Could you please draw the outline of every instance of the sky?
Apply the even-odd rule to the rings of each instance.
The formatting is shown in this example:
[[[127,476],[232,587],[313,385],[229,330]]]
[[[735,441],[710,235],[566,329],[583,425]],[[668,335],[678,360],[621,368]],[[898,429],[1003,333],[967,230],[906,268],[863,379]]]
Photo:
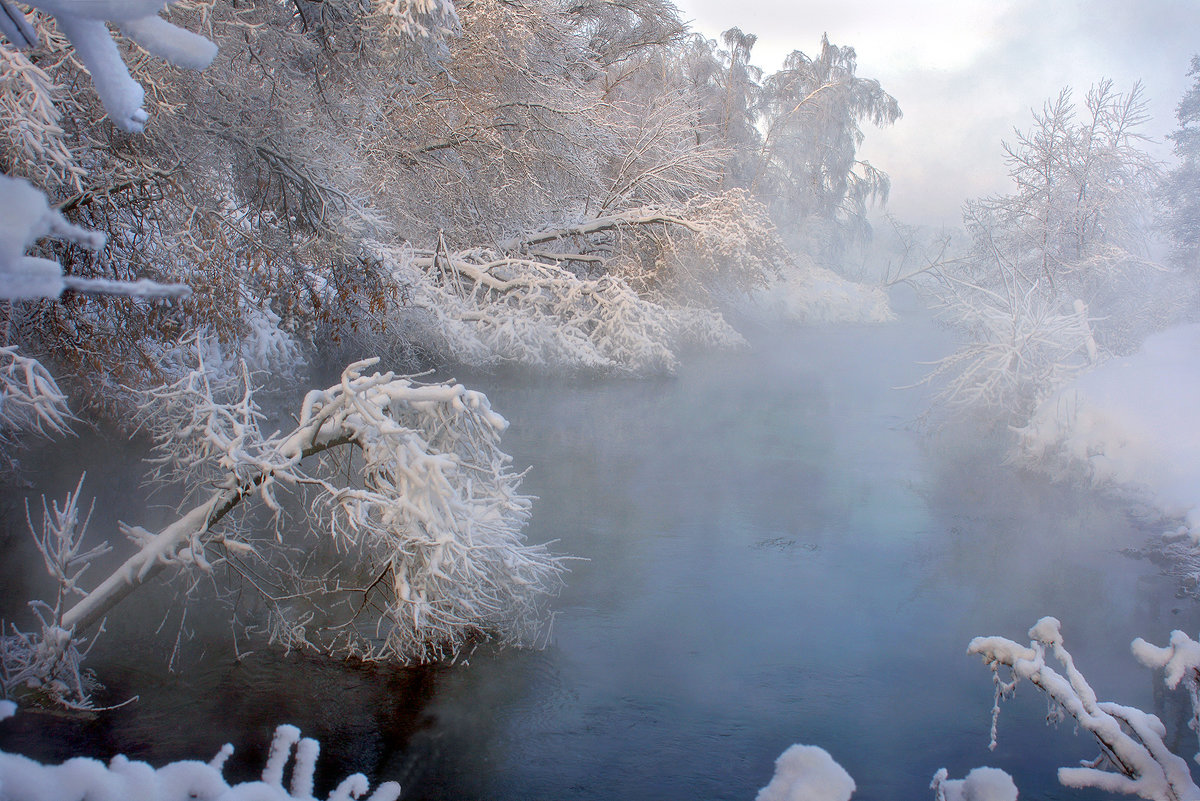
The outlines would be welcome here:
[[[1010,190],[1001,141],[1012,141],[1014,128],[1029,129],[1033,112],[1069,85],[1081,106],[1088,88],[1105,77],[1113,80],[1115,89],[1125,92],[1138,80],[1143,82],[1152,120],[1142,131],[1160,141],[1153,152],[1168,161],[1171,149],[1162,139],[1177,126],[1174,109],[1192,81],[1187,75],[1192,56],[1200,53],[1200,0],[803,0],[675,0],[693,29],[713,39],[732,25],[759,36],[751,59],[768,73],[777,69],[791,50],[817,53],[824,32],[833,44],[854,47],[858,55],[858,76],[877,79],[899,101],[904,117],[888,130],[868,127],[860,155],[893,177],[888,211],[909,223],[957,225],[963,200]]]

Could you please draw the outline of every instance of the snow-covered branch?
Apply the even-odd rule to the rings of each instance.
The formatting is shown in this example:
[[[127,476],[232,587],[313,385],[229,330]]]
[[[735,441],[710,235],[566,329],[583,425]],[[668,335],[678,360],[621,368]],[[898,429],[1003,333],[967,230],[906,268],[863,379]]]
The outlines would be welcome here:
[[[485,396],[456,384],[422,385],[389,373],[364,373],[377,359],[350,364],[339,383],[307,394],[292,432],[263,437],[248,380],[232,386],[210,381],[202,365],[171,386],[146,394],[147,428],[159,438],[160,474],[199,484],[200,501],[157,534],[135,526],[123,527],[139,550],[62,615],[62,628],[79,633],[90,629],[131,593],[169,566],[212,571],[218,566],[248,580],[261,594],[273,637],[287,645],[370,659],[423,660],[453,653],[476,634],[517,642],[540,624],[541,601],[557,588],[564,565],[544,547],[525,545],[521,532],[531,506],[498,443],[507,422],[492,410]],[[337,559],[329,565],[293,564],[274,540],[253,541],[251,532],[234,525],[217,526],[246,499],[255,495],[278,516],[282,511],[276,492],[281,486],[315,491],[310,505],[325,522]],[[342,446],[357,448],[355,482],[339,484],[340,464],[314,457]]]
[[[50,207],[44,194],[25,180],[0,174],[0,300],[25,300],[58,297],[67,289],[83,292],[151,298],[181,298],[190,295],[190,288],[182,284],[164,284],[144,279],[134,282],[124,282],[102,279],[87,279],[64,275],[61,265],[47,259],[25,256],[25,252],[44,236],[53,236],[94,251],[99,251],[105,246],[105,235],[69,223],[60,212]]]
[[[496,243],[497,251],[510,252],[554,241],[582,237],[619,228],[652,225],[663,225],[678,226],[697,233],[700,229],[695,223],[666,209],[640,208],[593,218],[571,225],[550,229],[502,240]]]
[[[1192,716],[1188,726],[1200,737],[1200,643],[1192,639],[1183,631],[1173,630],[1167,647],[1157,647],[1139,637],[1132,642],[1132,649],[1135,656],[1146,667],[1164,669],[1164,682],[1167,688],[1176,689],[1182,681],[1187,691],[1192,705]],[[1193,758],[1200,764],[1200,752]]]
[[[1044,617],[1028,632],[1032,642],[1025,646],[1002,637],[977,637],[969,644],[968,653],[980,655],[993,672],[996,689],[996,703],[993,714],[998,715],[1000,699],[1013,691],[1020,680],[1026,679],[1045,693],[1059,715],[1069,715],[1096,739],[1101,752],[1097,759],[1080,767],[1059,769],[1059,780],[1065,786],[1080,788],[1092,787],[1111,792],[1138,796],[1151,801],[1195,801],[1200,798],[1200,790],[1192,780],[1186,761],[1169,751],[1163,740],[1167,731],[1157,717],[1136,708],[1099,700],[1064,646],[1059,621],[1052,617]],[[1142,647],[1140,655],[1155,661],[1161,658],[1161,654]],[[998,671],[1001,664],[1010,669],[1010,681],[1002,681]],[[1046,662],[1048,653],[1061,665],[1061,674]],[[995,742],[995,716],[993,722],[993,746]],[[1170,656],[1162,664],[1170,663]]]
[[[145,95],[143,87],[132,79],[105,22],[111,22],[150,53],[180,67],[201,70],[208,66],[216,55],[216,46],[208,39],[175,26],[157,15],[165,4],[160,0],[27,0],[29,5],[53,16],[91,75],[97,93],[114,124],[125,131],[142,132],[148,117],[142,106]],[[36,35],[33,29],[15,9],[5,3],[0,13],[11,22],[4,31],[24,45],[32,45]]]
[[[376,243],[371,248],[388,274],[406,290],[407,306],[399,309],[400,314],[417,308],[437,322],[433,337],[440,336],[454,358],[469,363],[514,362],[554,368],[606,370],[635,374],[670,372],[676,367],[676,351],[686,344],[701,343],[719,347],[739,346],[743,340],[716,312],[694,307],[670,307],[644,299],[619,277],[607,275],[594,279],[580,277],[563,266],[481,250],[452,253],[441,249],[428,255]]]
[[[155,769],[149,764],[118,755],[105,764],[97,759],[76,757],[58,765],[45,765],[22,755],[0,751],[0,795],[8,801],[60,801],[85,798],[120,799],[124,801],[164,801],[168,799],[193,799],[197,801],[314,801],[314,774],[321,746],[318,741],[303,736],[296,726],[282,725],[276,729],[259,781],[229,785],[223,775],[223,767],[235,749],[226,743],[211,761],[179,760]],[[344,778],[328,795],[326,801],[347,801],[364,797],[370,788],[368,778],[357,773]],[[396,782],[383,782],[365,801],[397,801],[402,790]],[[0,722],[14,714],[15,705],[8,701],[0,701]],[[289,787],[284,786],[285,772],[290,774]]]

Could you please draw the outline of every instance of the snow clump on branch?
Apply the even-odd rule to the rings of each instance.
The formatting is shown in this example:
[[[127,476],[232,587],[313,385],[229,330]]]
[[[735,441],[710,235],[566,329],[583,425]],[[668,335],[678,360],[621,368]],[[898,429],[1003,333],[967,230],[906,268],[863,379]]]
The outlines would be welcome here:
[[[93,251],[100,251],[107,241],[104,235],[69,223],[59,211],[50,207],[45,195],[26,180],[0,174],[0,299],[14,301],[59,297],[67,289],[81,292],[122,295],[146,298],[177,298],[190,296],[190,288],[181,284],[164,284],[144,279],[132,282],[65,276],[60,265],[52,260],[23,255],[42,237],[53,236]]]
[[[795,744],[786,749],[776,760],[774,774],[769,784],[761,789],[756,797],[756,801],[849,801],[856,788],[855,782],[827,751],[817,746]]]
[[[1052,711],[1047,720],[1061,719],[1067,714],[1098,741],[1101,753],[1095,760],[1073,768],[1060,768],[1058,774],[1061,785],[1077,788],[1095,788],[1108,792],[1132,795],[1151,801],[1195,801],[1200,798],[1200,789],[1193,781],[1186,761],[1169,751],[1163,740],[1167,730],[1158,717],[1137,708],[1099,700],[1064,646],[1059,620],[1045,616],[1030,629],[1028,647],[999,636],[977,637],[968,645],[968,653],[980,655],[993,673],[995,689],[991,743],[994,748],[1000,701],[1014,692],[1019,681],[1026,679],[1048,696]],[[1135,653],[1148,664],[1171,665],[1172,655],[1135,642]],[[1049,654],[1061,665],[1062,674],[1046,662]],[[1000,678],[1000,665],[1009,668],[1009,680]],[[1185,662],[1190,658],[1186,652],[1179,657]]]
[[[105,23],[112,22],[147,51],[179,67],[202,70],[211,63],[217,52],[216,46],[208,39],[175,26],[157,15],[165,4],[162,0],[27,0],[27,4],[54,16],[60,29],[67,37],[90,74],[97,93],[114,124],[125,131],[141,133],[149,116],[142,107],[145,94],[143,87],[133,80]],[[36,34],[23,17],[4,1],[0,0],[0,17],[10,22],[3,30],[14,45],[35,45]]]

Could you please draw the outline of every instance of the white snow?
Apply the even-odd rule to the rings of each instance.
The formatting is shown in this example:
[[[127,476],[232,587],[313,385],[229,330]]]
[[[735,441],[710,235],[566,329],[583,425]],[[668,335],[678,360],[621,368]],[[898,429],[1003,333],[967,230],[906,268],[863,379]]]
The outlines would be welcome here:
[[[755,801],[848,801],[856,788],[854,780],[825,750],[817,746],[796,744],[791,746],[777,758],[775,772],[769,784],[760,790]]]
[[[811,264],[791,271],[752,293],[747,300],[735,304],[743,311],[772,321],[777,320],[805,323],[886,322],[894,319],[885,291],[882,287],[852,282],[827,269]]]
[[[60,29],[69,40],[91,76],[97,93],[114,124],[125,131],[142,132],[149,116],[143,108],[144,88],[131,77],[105,22],[115,22],[124,34],[132,38],[150,53],[181,67],[198,70],[207,67],[216,55],[216,46],[206,38],[177,27],[156,16],[166,4],[161,0],[27,0],[29,5],[54,16]]]
[[[978,767],[971,770],[963,780],[947,780],[948,773],[944,768],[938,771],[931,786],[935,790],[939,801],[1016,801],[1018,797],[1018,790],[1011,776],[1001,769],[986,767]]]
[[[0,751],[0,797],[7,801],[61,801],[86,798],[90,801],[282,801],[313,801],[313,775],[320,744],[311,738],[303,738],[296,726],[284,725],[277,728],[261,781],[241,783],[231,786],[225,782],[221,769],[233,750],[227,743],[210,762],[182,760],[165,765],[157,770],[148,764],[118,754],[106,764],[96,759],[77,757],[58,765],[44,765],[24,756]],[[351,774],[328,795],[328,801],[345,801],[365,795],[369,788],[368,780],[361,774]],[[400,785],[386,781],[365,801],[396,801],[400,794]],[[0,701],[0,721],[11,716],[16,707],[10,701]],[[290,788],[285,788],[283,782],[286,764],[293,759],[294,752]]]
[[[1185,516],[1194,538],[1200,534],[1200,403],[1200,325],[1192,324],[1166,330],[1148,338],[1139,352],[1129,357],[1113,360],[1075,379],[1039,407],[1027,427],[1021,429],[1020,456],[1032,466],[1059,476],[1083,475],[1094,484],[1136,491],[1165,514]]]

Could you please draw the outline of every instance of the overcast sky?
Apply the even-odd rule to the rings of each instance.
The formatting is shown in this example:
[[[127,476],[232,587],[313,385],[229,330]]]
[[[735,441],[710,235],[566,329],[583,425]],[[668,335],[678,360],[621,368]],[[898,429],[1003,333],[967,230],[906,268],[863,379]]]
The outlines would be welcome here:
[[[1081,103],[1090,85],[1107,76],[1121,92],[1142,79],[1154,118],[1144,132],[1160,139],[1176,127],[1175,108],[1190,82],[1186,75],[1192,55],[1200,53],[1200,0],[802,0],[675,0],[694,29],[712,38],[733,25],[758,36],[753,61],[769,73],[780,66],[785,55],[795,49],[814,55],[825,32],[834,44],[856,48],[859,76],[877,79],[899,101],[905,117],[890,129],[867,128],[862,155],[892,176],[893,186],[889,210],[908,222],[957,223],[962,200],[1009,189],[1000,140],[1012,140],[1013,127],[1029,128],[1031,112],[1068,85]]]

